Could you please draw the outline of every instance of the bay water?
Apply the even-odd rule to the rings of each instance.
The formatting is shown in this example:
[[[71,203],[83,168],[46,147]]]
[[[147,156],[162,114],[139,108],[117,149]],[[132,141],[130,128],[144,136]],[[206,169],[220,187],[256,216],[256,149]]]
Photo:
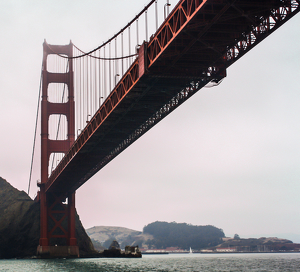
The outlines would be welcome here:
[[[19,272],[51,271],[55,272],[66,271],[86,271],[84,272],[93,271],[118,272],[123,271],[142,272],[151,271],[164,272],[179,271],[196,272],[200,271],[235,272],[248,271],[267,272],[271,271],[286,272],[300,272],[300,253],[254,253],[228,254],[225,253],[221,254],[179,254],[157,255],[143,255],[143,257],[138,259],[114,259],[110,258],[88,259],[60,259],[42,260],[38,259],[10,260],[0,260],[0,271],[10,271]]]

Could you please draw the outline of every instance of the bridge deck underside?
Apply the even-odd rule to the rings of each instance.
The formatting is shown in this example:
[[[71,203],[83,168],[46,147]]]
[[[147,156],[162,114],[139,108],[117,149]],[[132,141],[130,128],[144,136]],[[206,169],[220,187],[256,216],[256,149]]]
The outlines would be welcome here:
[[[58,176],[47,185],[47,190],[64,193],[76,190],[90,177],[111,160],[107,157],[128,138],[128,143],[126,147],[138,138],[129,139],[132,134],[158,112],[184,89],[190,86],[192,82],[198,82],[197,91],[212,79],[219,79],[224,77],[226,68],[261,41],[283,23],[278,21],[278,26],[260,33],[256,33],[255,42],[249,40],[249,35],[257,26],[261,26],[274,12],[282,6],[284,1],[274,0],[263,1],[259,0],[243,1],[207,1],[201,6],[202,1],[190,0],[181,3],[191,3],[190,14],[182,12],[189,8],[188,4],[182,7],[177,6],[165,22],[151,39],[148,44],[146,62],[147,68],[144,75],[138,76],[138,70],[134,73],[138,79],[122,94],[117,93],[118,101],[114,107],[113,111],[109,112],[101,123],[95,127],[87,140],[64,166]],[[243,50],[234,55],[229,57],[229,52],[239,41],[243,41],[245,45]],[[139,66],[138,58],[130,69],[135,69]],[[126,74],[121,81],[126,79]],[[117,87],[114,92],[119,92]],[[146,131],[152,126],[147,126]],[[291,13],[290,17],[295,14]]]
[[[149,76],[144,76],[122,100],[114,110],[109,114],[101,125],[93,134],[68,165],[64,170],[59,177],[60,182],[53,184],[51,190],[63,192],[69,191],[70,187],[75,189],[80,186],[79,180],[84,179],[85,175],[91,171],[98,164],[105,160],[108,155],[126,139],[133,134],[138,127],[143,124],[152,116],[164,105],[169,102],[171,98],[175,96],[178,91],[178,87],[183,89],[189,82],[184,79],[171,79],[153,78]],[[57,189],[53,186],[57,185]]]

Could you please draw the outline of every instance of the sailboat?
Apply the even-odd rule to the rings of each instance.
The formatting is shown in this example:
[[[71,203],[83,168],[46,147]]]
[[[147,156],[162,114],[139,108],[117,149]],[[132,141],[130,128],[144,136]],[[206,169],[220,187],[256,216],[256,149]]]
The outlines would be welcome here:
[[[191,246],[189,252],[191,255],[193,252],[191,248]]]

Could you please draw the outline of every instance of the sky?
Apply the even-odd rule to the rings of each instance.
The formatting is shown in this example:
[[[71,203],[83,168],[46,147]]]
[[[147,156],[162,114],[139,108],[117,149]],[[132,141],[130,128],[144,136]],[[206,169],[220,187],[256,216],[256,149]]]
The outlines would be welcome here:
[[[224,230],[225,236],[232,237],[236,232],[241,238],[268,236],[275,236],[300,242],[300,89],[299,85],[300,71],[300,15],[298,14],[234,64],[227,71],[227,76],[218,87],[204,88],[168,116],[118,156],[79,189],[76,194],[76,209],[85,228],[96,226],[120,226],[142,231],[144,226],[154,221],[183,222],[195,225],[213,225]],[[42,45],[45,38],[49,44],[68,44],[70,40],[85,52],[96,47],[116,33],[139,12],[148,1],[142,0],[62,0],[43,1],[33,0],[0,1],[0,176],[17,188],[27,192],[32,150],[42,57]],[[37,190],[34,179],[29,196],[34,197]]]

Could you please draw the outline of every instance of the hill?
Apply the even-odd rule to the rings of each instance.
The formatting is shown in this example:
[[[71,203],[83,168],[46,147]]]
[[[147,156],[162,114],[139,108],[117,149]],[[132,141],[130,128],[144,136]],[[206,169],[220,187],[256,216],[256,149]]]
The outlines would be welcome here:
[[[157,249],[171,247],[178,247],[182,249],[188,249],[191,247],[194,249],[199,249],[211,246],[215,246],[221,243],[224,236],[224,234],[222,230],[212,226],[195,226],[184,223],[179,223],[156,222],[146,225],[142,232],[121,227],[115,227],[97,226],[87,229],[86,231],[90,238],[98,243],[100,242],[103,247],[108,248],[110,244],[113,240],[117,240],[123,249],[127,245],[137,245],[141,248],[148,249],[154,248]]]
[[[108,248],[113,240],[117,240],[122,248],[125,248],[126,245],[138,245],[142,248],[146,241],[150,239],[153,239],[153,236],[149,234],[143,234],[142,232],[122,227],[102,226],[96,226],[85,230],[87,233],[92,240],[95,246],[94,240],[95,241],[99,243],[100,242],[103,247]],[[97,249],[100,246],[98,245]]]
[[[210,225],[202,226],[197,226],[185,223],[178,223],[174,222],[170,223],[157,221],[148,225],[144,227],[143,232],[145,234],[150,234],[154,236],[154,239],[146,242],[149,248],[157,248],[178,247],[185,250],[189,249],[191,247],[196,250],[218,245],[222,242],[222,238],[225,237],[223,230]]]
[[[225,237],[223,231],[213,226],[196,226],[184,223],[178,223],[174,222],[170,223],[157,221],[149,224],[143,228],[143,232],[138,231],[122,227],[97,226],[86,230],[92,241],[96,249],[100,251],[109,246],[113,240],[117,240],[123,249],[127,245],[137,245],[144,250],[151,249],[164,249],[173,247],[184,250],[187,250],[191,247],[194,251],[199,252],[203,249],[203,252],[228,252],[230,248],[230,252],[259,252],[300,251],[300,244],[295,244],[290,240],[273,237],[268,238],[264,237],[258,239],[254,238],[243,239],[236,234],[233,238]]]

